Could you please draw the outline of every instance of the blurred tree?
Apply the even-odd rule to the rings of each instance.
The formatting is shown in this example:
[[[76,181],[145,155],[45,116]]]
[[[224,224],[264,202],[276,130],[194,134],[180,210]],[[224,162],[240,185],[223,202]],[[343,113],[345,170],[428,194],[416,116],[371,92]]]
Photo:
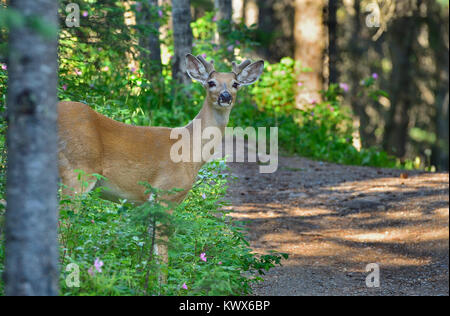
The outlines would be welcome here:
[[[376,144],[373,126],[370,123],[371,118],[368,114],[368,101],[361,97],[360,91],[361,87],[360,82],[367,74],[367,66],[362,63],[366,62],[367,51],[370,44],[367,39],[368,35],[368,29],[363,27],[363,21],[364,17],[362,13],[360,1],[354,1],[351,7],[353,14],[349,19],[348,27],[351,30],[344,49],[346,53],[344,62],[340,65],[343,72],[347,73],[348,79],[351,85],[350,103],[354,112],[359,120],[359,131],[361,142],[364,147],[372,146]]]
[[[57,24],[58,0],[12,0],[9,7],[22,15],[27,23],[11,23],[9,40],[9,76],[7,101],[8,105],[8,122],[7,143],[8,147],[6,235],[5,251],[6,255],[4,276],[6,285],[5,289],[6,295],[57,295],[59,275],[58,270],[58,253],[57,230],[58,204],[57,194],[58,186],[57,151],[57,75],[58,71],[57,40]]]
[[[232,0],[232,17],[234,22],[236,23],[240,23],[243,19],[245,15],[245,1],[243,0]]]
[[[328,69],[329,83],[338,83],[338,73],[337,66],[338,62],[337,41],[337,35],[338,37],[337,28],[337,12],[339,4],[339,0],[329,0],[328,3],[327,21],[328,31]]]
[[[326,45],[326,35],[323,16],[326,3],[326,0],[296,0],[295,5],[295,59],[302,62],[302,66],[310,68],[310,72],[301,73],[298,79],[304,84],[304,88],[299,94],[297,98],[299,104],[309,103],[320,100],[321,97],[319,92],[324,88],[323,79],[323,70]]]
[[[434,57],[436,63],[435,82],[436,80],[435,95],[436,95],[435,102],[436,111],[434,116],[434,120],[436,127],[437,140],[433,147],[432,164],[436,165],[439,170],[449,170],[449,25],[448,2],[446,7],[432,1],[429,5],[429,13],[427,17],[427,24],[430,30],[430,44],[433,49]]]
[[[215,9],[217,12],[217,20],[219,21],[224,20],[230,22],[231,22],[232,18],[232,1],[230,0],[214,0]],[[226,36],[229,34],[230,30],[230,23],[227,23],[228,28],[224,27],[219,30],[219,35],[221,43],[225,43],[226,41]]]
[[[142,26],[139,38],[139,45],[146,50],[141,53],[141,62],[144,67],[146,75],[148,79],[160,74],[162,65],[161,60],[161,50],[159,36],[159,26],[158,17],[162,12],[158,5],[158,0],[141,0],[142,8],[138,14],[138,27]]]
[[[257,52],[265,59],[273,63],[278,62],[284,57],[290,57],[294,58],[294,49],[295,45],[294,38],[294,27],[295,5],[295,0],[269,0],[258,2],[259,8],[258,16],[259,16],[257,35],[257,41],[261,44]]]
[[[395,6],[395,16],[392,20],[389,26],[389,49],[392,65],[392,70],[389,82],[389,93],[391,101],[391,105],[387,114],[383,140],[383,146],[386,151],[399,157],[404,157],[407,143],[410,119],[410,110],[415,102],[417,88],[415,84],[416,71],[413,65],[417,61],[414,49],[414,43],[418,39],[420,28],[420,23],[419,23],[421,0],[409,0]]]
[[[227,39],[232,30],[232,0],[214,0],[215,8],[217,12],[218,30],[218,36],[220,44],[224,46],[227,45]],[[232,61],[234,57],[233,51],[228,51],[227,56],[228,60]]]
[[[257,25],[259,23],[259,19],[258,6],[257,0],[245,0],[244,3],[244,16],[245,22],[247,26]]]
[[[185,57],[189,52],[191,54],[193,38],[192,30],[190,25],[191,19],[190,0],[172,0],[172,20],[173,26],[174,48],[174,53],[172,69],[172,75],[174,80],[184,84],[189,84],[191,81],[186,72]]]

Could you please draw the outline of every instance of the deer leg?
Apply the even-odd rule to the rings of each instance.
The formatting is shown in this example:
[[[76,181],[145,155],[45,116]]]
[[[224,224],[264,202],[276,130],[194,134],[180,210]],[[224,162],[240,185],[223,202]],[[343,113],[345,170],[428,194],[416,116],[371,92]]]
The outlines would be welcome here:
[[[154,252],[158,257],[160,261],[159,263],[163,265],[168,266],[168,238],[167,236],[157,232],[156,235],[157,236],[155,245]],[[167,284],[167,280],[168,274],[167,272],[159,271],[159,280],[160,284]]]

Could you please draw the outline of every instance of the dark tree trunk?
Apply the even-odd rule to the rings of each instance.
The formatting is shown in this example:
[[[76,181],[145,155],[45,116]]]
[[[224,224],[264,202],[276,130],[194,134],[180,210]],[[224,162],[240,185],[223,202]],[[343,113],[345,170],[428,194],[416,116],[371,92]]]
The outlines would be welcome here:
[[[219,41],[221,45],[227,45],[227,38],[231,31],[232,13],[232,0],[215,0],[214,3],[215,9],[217,12],[218,27],[218,31]],[[233,52],[229,52],[227,56],[228,60],[232,60],[234,56]]]
[[[414,53],[414,42],[417,40],[420,27],[418,20],[418,9],[414,9],[411,15],[401,12],[398,13],[399,17],[392,22],[389,33],[391,37],[389,49],[390,49],[392,64],[392,70],[389,85],[389,91],[391,102],[391,106],[388,113],[383,141],[383,148],[389,153],[402,158],[406,152],[406,144],[408,140],[409,118],[411,108],[414,103],[415,93],[414,70],[413,58],[415,58]],[[418,4],[414,7],[421,8]]]
[[[57,193],[58,184],[57,147],[57,33],[48,37],[29,27],[16,27],[10,29],[8,100],[8,125],[7,142],[8,147],[6,228],[5,291],[6,295],[58,295],[58,254],[57,231],[58,204]],[[11,7],[27,17],[34,16],[40,17],[43,23],[56,28],[58,0],[11,0]]]
[[[191,54],[193,38],[192,31],[190,25],[191,21],[190,0],[172,0],[172,17],[173,25],[174,47],[174,53],[172,70],[173,74],[172,75],[174,80],[184,84],[189,84],[191,81],[186,72],[185,57],[189,52]]]
[[[432,159],[432,164],[437,166],[438,170],[449,171],[449,40],[449,15],[447,10],[437,3],[433,3],[429,8],[430,12],[428,15],[428,24],[430,31],[430,42],[434,43],[433,48],[436,65],[436,69],[435,80],[437,84],[435,90],[436,99],[435,97],[436,113],[434,119],[436,126],[437,141],[434,145]]]
[[[339,3],[339,0],[328,0],[328,18],[327,22],[328,26],[328,52],[329,62],[328,66],[329,74],[329,83],[337,83],[339,75],[337,69],[338,58],[337,39],[337,12]]]
[[[141,55],[141,61],[147,74],[148,78],[152,78],[156,75],[160,75],[162,66],[161,59],[161,53],[159,35],[159,23],[157,20],[157,14],[158,0],[143,0],[143,11],[138,15],[139,19],[138,23],[142,26],[150,27],[152,29],[142,34],[139,39],[140,45],[148,51]]]
[[[267,0],[259,3],[258,2],[259,8],[258,39],[262,44],[260,48],[259,47],[259,52],[265,60],[273,61],[271,54],[270,47],[274,39],[277,29],[275,25],[280,26],[276,24],[275,17],[275,13],[273,8],[274,0]]]
[[[215,2],[215,9],[217,10],[218,14],[218,19],[231,20],[232,16],[232,0],[214,0]]]
[[[361,100],[361,98],[358,94],[360,90],[360,82],[363,77],[362,67],[357,62],[362,62],[363,57],[366,52],[368,44],[366,40],[361,33],[362,27],[362,22],[363,14],[361,10],[361,5],[360,1],[355,1],[353,7],[355,14],[352,23],[353,34],[349,43],[348,48],[350,58],[354,61],[355,65],[349,69],[351,84],[351,102],[352,108],[358,117],[359,119],[359,133],[363,147],[366,147],[374,143],[375,137],[368,128],[370,124],[370,118],[366,111],[366,105]]]

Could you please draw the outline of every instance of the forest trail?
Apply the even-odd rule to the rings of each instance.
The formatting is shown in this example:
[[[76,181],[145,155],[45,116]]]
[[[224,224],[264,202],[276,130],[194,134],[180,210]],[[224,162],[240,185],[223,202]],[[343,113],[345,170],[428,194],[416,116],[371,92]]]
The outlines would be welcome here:
[[[274,268],[264,276],[265,281],[254,287],[254,295],[449,295],[449,175],[442,173],[435,174],[363,167],[347,166],[319,162],[297,157],[280,157],[278,171],[273,174],[260,174],[258,165],[254,163],[233,163],[229,165],[236,180],[229,189],[234,218],[248,221],[248,234],[252,248],[259,253],[267,253],[272,250],[289,254],[289,259],[284,261],[282,267]],[[370,288],[366,287],[366,278],[369,273],[364,270],[369,263],[378,263],[380,268],[380,288]]]

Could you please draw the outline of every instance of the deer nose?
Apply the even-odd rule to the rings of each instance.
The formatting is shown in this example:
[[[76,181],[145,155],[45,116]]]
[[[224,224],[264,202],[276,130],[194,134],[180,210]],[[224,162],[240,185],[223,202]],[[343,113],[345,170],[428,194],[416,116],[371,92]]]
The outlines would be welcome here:
[[[219,96],[219,102],[222,103],[231,103],[232,99],[232,98],[231,94],[227,91],[222,92]]]

